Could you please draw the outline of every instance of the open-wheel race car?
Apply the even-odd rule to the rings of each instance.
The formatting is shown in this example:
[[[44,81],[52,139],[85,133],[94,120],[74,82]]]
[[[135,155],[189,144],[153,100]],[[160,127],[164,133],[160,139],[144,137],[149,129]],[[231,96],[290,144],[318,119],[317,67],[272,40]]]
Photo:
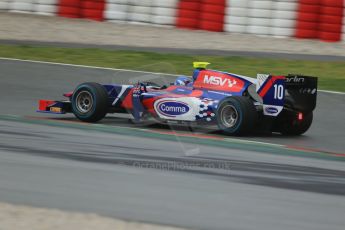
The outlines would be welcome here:
[[[96,83],[82,83],[72,92],[64,94],[67,100],[56,101],[48,100],[39,100],[39,112],[58,114],[73,113],[79,120],[87,122],[96,122],[102,119],[109,113],[130,113],[136,123],[151,118],[158,122],[168,123],[173,122],[178,124],[215,125],[227,135],[244,135],[253,131],[262,130],[270,132],[278,132],[285,135],[299,135],[305,133],[312,124],[314,110],[316,106],[317,90],[317,78],[300,75],[277,76],[266,74],[258,74],[256,79],[231,73],[207,69],[208,62],[195,62],[192,77],[181,76],[168,86],[160,86],[153,83],[143,82],[131,85],[107,84],[103,85]]]

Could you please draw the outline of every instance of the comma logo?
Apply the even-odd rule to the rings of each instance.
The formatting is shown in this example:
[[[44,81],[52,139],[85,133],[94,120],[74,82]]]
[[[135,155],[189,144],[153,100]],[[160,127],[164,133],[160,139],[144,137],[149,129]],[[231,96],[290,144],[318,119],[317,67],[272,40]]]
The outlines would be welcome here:
[[[186,107],[173,106],[169,106],[165,104],[160,104],[162,105],[158,108],[162,109],[160,110],[166,113],[168,112],[179,113],[186,113],[187,109]]]
[[[176,101],[162,101],[157,104],[158,112],[166,116],[173,117],[179,116],[185,114],[189,112],[190,108],[187,103]]]
[[[268,107],[264,110],[269,114],[274,114],[278,113],[278,109],[273,107]]]

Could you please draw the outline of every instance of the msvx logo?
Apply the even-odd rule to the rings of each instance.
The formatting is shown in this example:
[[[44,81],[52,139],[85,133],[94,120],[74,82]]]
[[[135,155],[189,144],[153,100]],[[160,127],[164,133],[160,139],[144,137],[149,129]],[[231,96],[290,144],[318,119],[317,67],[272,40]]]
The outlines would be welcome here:
[[[224,77],[214,76],[205,75],[204,78],[204,83],[207,84],[215,85],[220,86],[228,86],[230,88],[237,84],[237,82],[236,80],[232,80],[228,78]]]
[[[157,108],[158,108],[158,112],[162,114],[163,115],[170,117],[174,117],[185,114],[189,112],[190,108],[187,103],[175,101],[162,101],[158,103]]]

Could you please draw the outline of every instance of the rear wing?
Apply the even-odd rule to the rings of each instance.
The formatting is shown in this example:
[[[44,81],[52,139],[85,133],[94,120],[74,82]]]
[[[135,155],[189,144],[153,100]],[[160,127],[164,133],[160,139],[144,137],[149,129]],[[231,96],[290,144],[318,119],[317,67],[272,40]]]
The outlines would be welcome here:
[[[317,95],[318,79],[317,77],[306,76],[302,75],[294,74],[289,74],[286,78],[285,86],[286,92],[286,96],[285,103],[287,107],[291,107],[292,109],[297,110],[303,112],[310,112],[314,110],[316,106]]]
[[[264,115],[271,116],[278,116],[283,109],[286,108],[301,112],[310,112],[314,110],[316,106],[317,90],[317,79],[318,78],[314,77],[292,74],[287,75],[289,76],[275,76],[263,74],[257,74],[257,91],[258,95],[262,98],[263,104],[263,109]]]

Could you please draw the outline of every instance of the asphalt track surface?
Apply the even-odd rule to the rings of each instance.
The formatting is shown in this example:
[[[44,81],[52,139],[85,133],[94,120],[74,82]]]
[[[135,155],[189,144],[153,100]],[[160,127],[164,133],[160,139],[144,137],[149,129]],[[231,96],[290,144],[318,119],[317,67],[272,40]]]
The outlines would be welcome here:
[[[302,137],[283,138],[277,135],[240,138],[248,147],[251,141],[259,141],[304,149],[312,148],[324,153],[320,158],[318,153],[290,152],[286,154],[269,153],[257,144],[257,149],[229,148],[204,144],[207,138],[188,143],[178,138],[162,139],[137,135],[148,130],[155,130],[159,133],[170,132],[168,127],[144,126],[137,128],[127,123],[126,119],[108,118],[98,125],[79,124],[71,115],[61,117],[35,114],[38,99],[60,99],[63,92],[71,91],[79,83],[88,81],[125,83],[145,78],[157,80],[157,76],[136,72],[108,70],[4,60],[0,61],[0,201],[5,202],[74,211],[93,212],[112,217],[198,229],[342,229],[345,225],[345,198],[344,135],[345,95],[320,93],[313,127]],[[188,130],[176,130],[177,136],[187,135]],[[169,76],[159,76],[159,81],[168,81]],[[210,133],[211,138],[225,138],[218,134]],[[332,159],[329,155],[340,157]],[[12,118],[6,115],[18,115]]]

